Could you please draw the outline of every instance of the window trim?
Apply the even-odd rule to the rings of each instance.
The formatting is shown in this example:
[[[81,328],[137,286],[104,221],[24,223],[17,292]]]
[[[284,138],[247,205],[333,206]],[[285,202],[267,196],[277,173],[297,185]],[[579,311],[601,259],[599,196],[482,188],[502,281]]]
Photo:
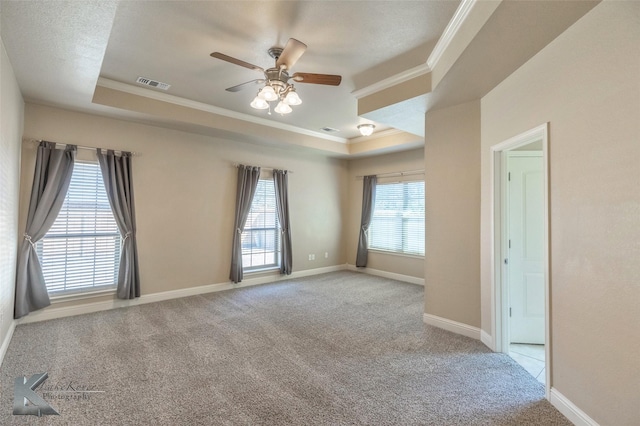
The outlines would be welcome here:
[[[245,266],[243,261],[242,269],[244,274],[250,275],[279,270],[281,266],[282,239],[279,235],[281,232],[281,227],[278,216],[277,207],[275,207],[275,228],[266,227],[260,228],[252,228],[254,229],[269,230],[273,229],[275,232],[275,239],[277,243],[277,249],[272,250],[275,256],[275,262],[267,265]],[[274,203],[278,203],[275,197],[275,183],[273,177],[259,177],[258,185],[262,181],[271,183],[274,187]],[[247,230],[246,223],[241,235],[241,242],[242,240],[242,236]],[[241,252],[241,256],[245,256],[245,254]],[[254,200],[252,200],[252,207]]]
[[[368,240],[368,245],[367,249],[371,252],[383,254],[387,254],[411,258],[424,259],[426,254],[426,240],[424,244],[424,253],[422,254],[418,253],[392,250],[388,250],[378,247],[371,247],[371,243],[373,240],[371,233]],[[424,179],[405,179],[401,180],[394,180],[386,182],[378,182],[376,186],[376,191],[380,186],[397,185],[406,185],[411,183],[420,182],[423,186],[423,192],[426,188],[426,184]],[[426,238],[426,203],[423,199],[423,219],[425,227],[425,233],[424,237]],[[368,231],[371,232],[373,223],[375,216],[375,203],[372,211],[371,224]],[[403,204],[402,216],[401,220],[404,222],[404,215],[409,211],[403,209],[405,207]],[[405,246],[404,237],[401,242],[403,247]],[[377,193],[376,195],[376,203],[377,201]],[[403,227],[404,230],[404,223]]]
[[[369,252],[377,253],[382,254],[408,258],[425,259],[425,255],[401,252],[386,250],[381,249],[377,248],[369,248]]]
[[[61,294],[55,295],[50,295],[49,297],[52,304],[60,303],[78,300],[94,298],[102,296],[112,295],[116,295],[117,291],[117,288],[113,288],[103,289],[97,289],[95,290]]]
[[[51,292],[47,286],[46,289],[51,303],[59,303],[76,300],[98,297],[111,294],[115,295],[117,292],[117,276],[120,263],[116,261],[116,280],[111,284],[81,287],[69,290]],[[54,238],[67,239],[70,237],[89,236],[107,236],[109,235],[93,233],[79,234],[65,234],[65,236],[58,235],[47,238]],[[98,170],[98,176],[102,179],[98,160],[76,160],[74,166],[79,164],[97,166]],[[36,245],[44,243],[46,236],[51,230],[49,230],[45,236],[36,243]],[[121,251],[123,238],[118,229],[120,247]],[[64,195],[66,200],[68,193]],[[43,249],[41,248],[37,250],[39,252]],[[39,253],[39,260],[42,261]]]
[[[257,275],[262,273],[266,273],[274,271],[278,271],[280,268],[280,266],[271,266],[271,265],[267,267],[256,267],[256,269],[243,270],[244,275]]]

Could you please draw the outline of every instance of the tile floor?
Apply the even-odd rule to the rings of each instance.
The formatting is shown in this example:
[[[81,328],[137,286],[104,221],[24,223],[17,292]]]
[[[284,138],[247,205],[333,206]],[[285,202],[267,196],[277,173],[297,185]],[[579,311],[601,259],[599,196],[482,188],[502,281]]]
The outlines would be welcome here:
[[[544,384],[546,379],[545,364],[545,345],[517,344],[511,343],[509,350],[509,355],[519,364],[540,382]]]

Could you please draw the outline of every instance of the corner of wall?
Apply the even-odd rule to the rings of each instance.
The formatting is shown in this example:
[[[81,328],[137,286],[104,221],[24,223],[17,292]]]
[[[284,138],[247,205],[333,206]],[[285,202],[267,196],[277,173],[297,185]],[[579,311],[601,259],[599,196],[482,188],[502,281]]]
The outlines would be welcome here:
[[[10,62],[1,39],[0,40],[0,86],[2,93],[0,97],[0,168],[3,172],[3,181],[0,187],[0,215],[3,219],[0,223],[0,339],[2,343],[0,347],[0,363],[3,358],[12,336],[15,325],[13,318],[17,247],[18,243],[18,227],[21,145],[24,117],[24,102]]]
[[[480,125],[480,99],[430,112],[426,115],[425,136],[425,173],[427,254],[425,264],[425,315],[473,327],[473,334],[480,338],[481,309],[480,290],[480,149],[481,142]]]

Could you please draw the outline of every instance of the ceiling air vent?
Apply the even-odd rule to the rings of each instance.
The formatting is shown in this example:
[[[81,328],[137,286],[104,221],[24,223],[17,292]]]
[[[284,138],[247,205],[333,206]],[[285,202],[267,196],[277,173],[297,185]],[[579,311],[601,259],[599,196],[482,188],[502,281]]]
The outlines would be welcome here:
[[[138,77],[136,81],[137,83],[153,87],[164,90],[168,90],[170,88],[170,84],[165,83],[157,81],[142,77]]]
[[[324,127],[320,129],[326,132],[339,132],[339,129],[337,129],[329,127]]]

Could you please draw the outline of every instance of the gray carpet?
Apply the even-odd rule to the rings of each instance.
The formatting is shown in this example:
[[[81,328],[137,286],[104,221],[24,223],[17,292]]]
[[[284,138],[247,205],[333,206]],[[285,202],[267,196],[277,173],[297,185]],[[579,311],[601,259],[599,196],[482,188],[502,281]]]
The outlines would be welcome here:
[[[506,355],[492,353],[480,342],[425,325],[422,321],[424,291],[420,286],[345,271],[277,283],[44,322],[18,326],[1,368],[0,424],[137,425],[553,425],[572,424],[544,399],[544,387]],[[61,415],[37,417],[12,415],[14,377],[48,371],[49,378],[38,391]],[[79,392],[83,389],[101,392]]]

